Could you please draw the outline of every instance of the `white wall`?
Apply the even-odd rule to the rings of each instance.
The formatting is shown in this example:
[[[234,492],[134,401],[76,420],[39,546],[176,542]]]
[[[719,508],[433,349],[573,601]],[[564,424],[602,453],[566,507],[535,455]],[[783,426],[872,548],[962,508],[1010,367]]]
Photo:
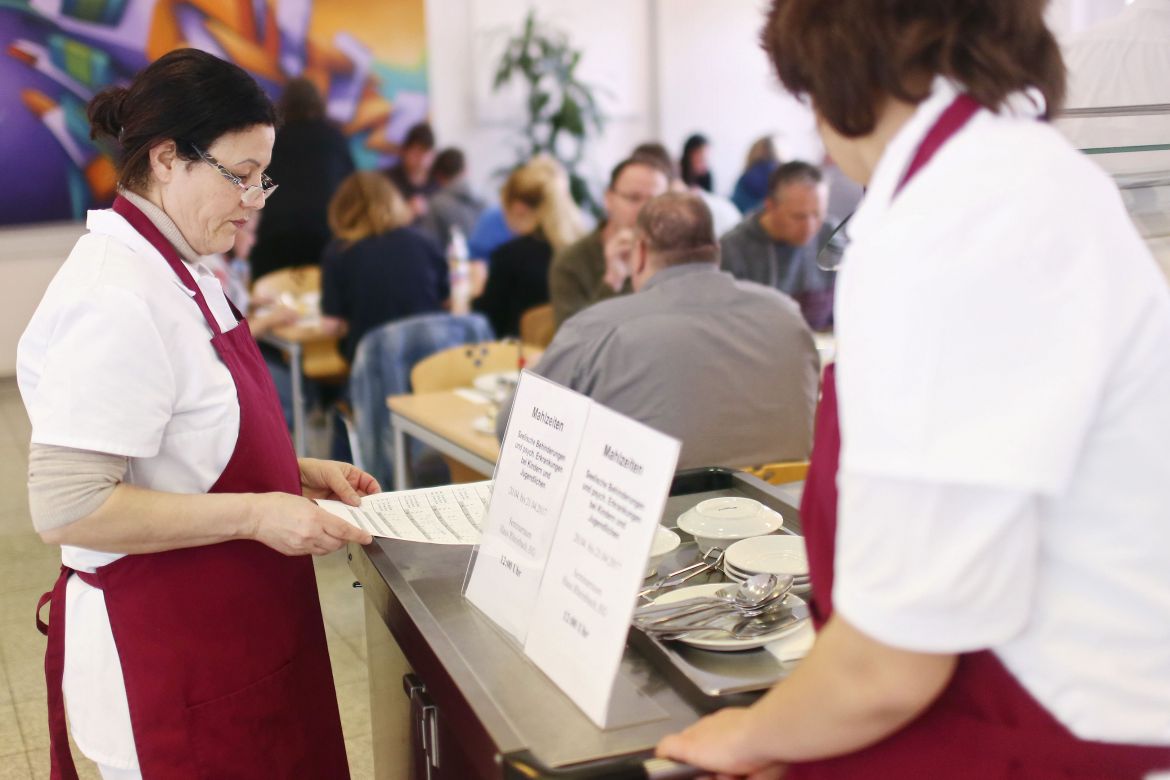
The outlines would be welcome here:
[[[823,156],[810,111],[782,90],[758,41],[764,14],[764,0],[657,0],[657,37],[658,97],[661,140],[677,154],[687,136],[698,131],[709,137],[716,191],[729,195],[741,171],[750,143],[762,135],[773,134],[782,159],[804,159],[818,164]]]
[[[490,85],[504,37],[519,31],[528,8],[535,7],[541,19],[569,33],[572,43],[584,51],[579,73],[584,80],[598,85],[610,95],[601,103],[612,119],[583,165],[581,173],[599,181],[607,177],[609,168],[639,143],[654,135],[651,60],[651,0],[427,0],[428,54],[433,123],[441,146],[455,145],[465,149],[472,181],[485,194],[493,196],[502,180],[494,174],[518,161],[516,150],[522,116],[514,94],[491,92]]]

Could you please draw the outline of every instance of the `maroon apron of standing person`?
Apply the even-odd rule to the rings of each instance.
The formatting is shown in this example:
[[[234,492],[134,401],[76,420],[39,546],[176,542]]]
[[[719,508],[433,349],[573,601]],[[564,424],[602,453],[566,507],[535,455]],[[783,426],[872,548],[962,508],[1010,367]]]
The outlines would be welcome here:
[[[103,591],[123,674],[140,770],[145,779],[228,778],[299,778],[332,780],[349,776],[311,556],[285,556],[258,542],[242,540],[155,553],[128,555],[89,574],[64,568],[52,592],[40,601],[52,600],[46,659],[53,780],[72,780],[77,777],[68,743],[61,687],[64,664],[65,589],[71,573]],[[240,426],[235,449],[211,493],[301,492],[299,469],[272,381],[244,319],[233,306],[239,325],[222,333],[198,286],[174,248],[136,207],[119,196],[113,207],[163,255],[201,310],[212,333],[211,343],[233,377],[240,407]]]
[[[837,758],[791,765],[787,778],[889,778],[962,780],[1074,778],[1141,778],[1152,770],[1170,767],[1170,749],[1090,742],[1077,738],[1030,695],[990,650],[960,654],[954,675],[938,699],[912,723],[877,744]],[[818,629],[831,615],[837,511],[837,476],[840,441],[834,366],[828,366],[817,416],[811,465],[802,500],[801,516],[809,557],[813,589],[812,610]],[[970,96],[960,95],[943,113],[925,137],[893,196],[929,161],[935,152],[968,121],[980,107]]]

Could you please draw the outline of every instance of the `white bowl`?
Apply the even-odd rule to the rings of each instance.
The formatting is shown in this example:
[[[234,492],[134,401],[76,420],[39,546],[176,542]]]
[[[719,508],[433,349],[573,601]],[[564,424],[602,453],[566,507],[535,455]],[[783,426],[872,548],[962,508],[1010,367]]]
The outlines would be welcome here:
[[[743,497],[730,496],[705,500],[678,517],[678,527],[693,536],[701,552],[705,554],[713,547],[727,548],[733,541],[770,534],[782,527],[783,519],[781,515],[757,501]]]
[[[681,540],[678,534],[671,530],[662,526],[657,526],[655,535],[651,550],[650,556],[644,576],[648,578],[655,575],[663,559],[671,552],[678,548]]]

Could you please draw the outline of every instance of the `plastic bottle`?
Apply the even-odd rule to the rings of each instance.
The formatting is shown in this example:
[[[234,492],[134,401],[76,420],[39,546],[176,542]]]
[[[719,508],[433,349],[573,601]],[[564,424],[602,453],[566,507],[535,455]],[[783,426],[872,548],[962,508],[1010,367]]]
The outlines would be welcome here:
[[[451,302],[451,311],[455,314],[464,314],[470,311],[471,289],[471,272],[468,245],[462,230],[457,226],[452,226],[447,254],[450,278]]]

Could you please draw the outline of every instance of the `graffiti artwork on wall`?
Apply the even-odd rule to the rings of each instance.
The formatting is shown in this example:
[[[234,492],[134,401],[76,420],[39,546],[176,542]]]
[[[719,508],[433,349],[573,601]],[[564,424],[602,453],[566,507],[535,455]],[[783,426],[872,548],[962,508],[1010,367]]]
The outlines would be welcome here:
[[[360,168],[388,164],[409,127],[428,116],[423,0],[7,0],[0,0],[0,169],[6,173],[0,189],[0,225],[83,218],[87,209],[108,205],[116,188],[113,149],[90,140],[85,108],[89,98],[108,85],[127,81],[134,73],[170,50],[188,46],[211,52],[248,70],[275,100],[289,78],[300,75],[312,80],[326,98],[329,116],[343,127]]]

